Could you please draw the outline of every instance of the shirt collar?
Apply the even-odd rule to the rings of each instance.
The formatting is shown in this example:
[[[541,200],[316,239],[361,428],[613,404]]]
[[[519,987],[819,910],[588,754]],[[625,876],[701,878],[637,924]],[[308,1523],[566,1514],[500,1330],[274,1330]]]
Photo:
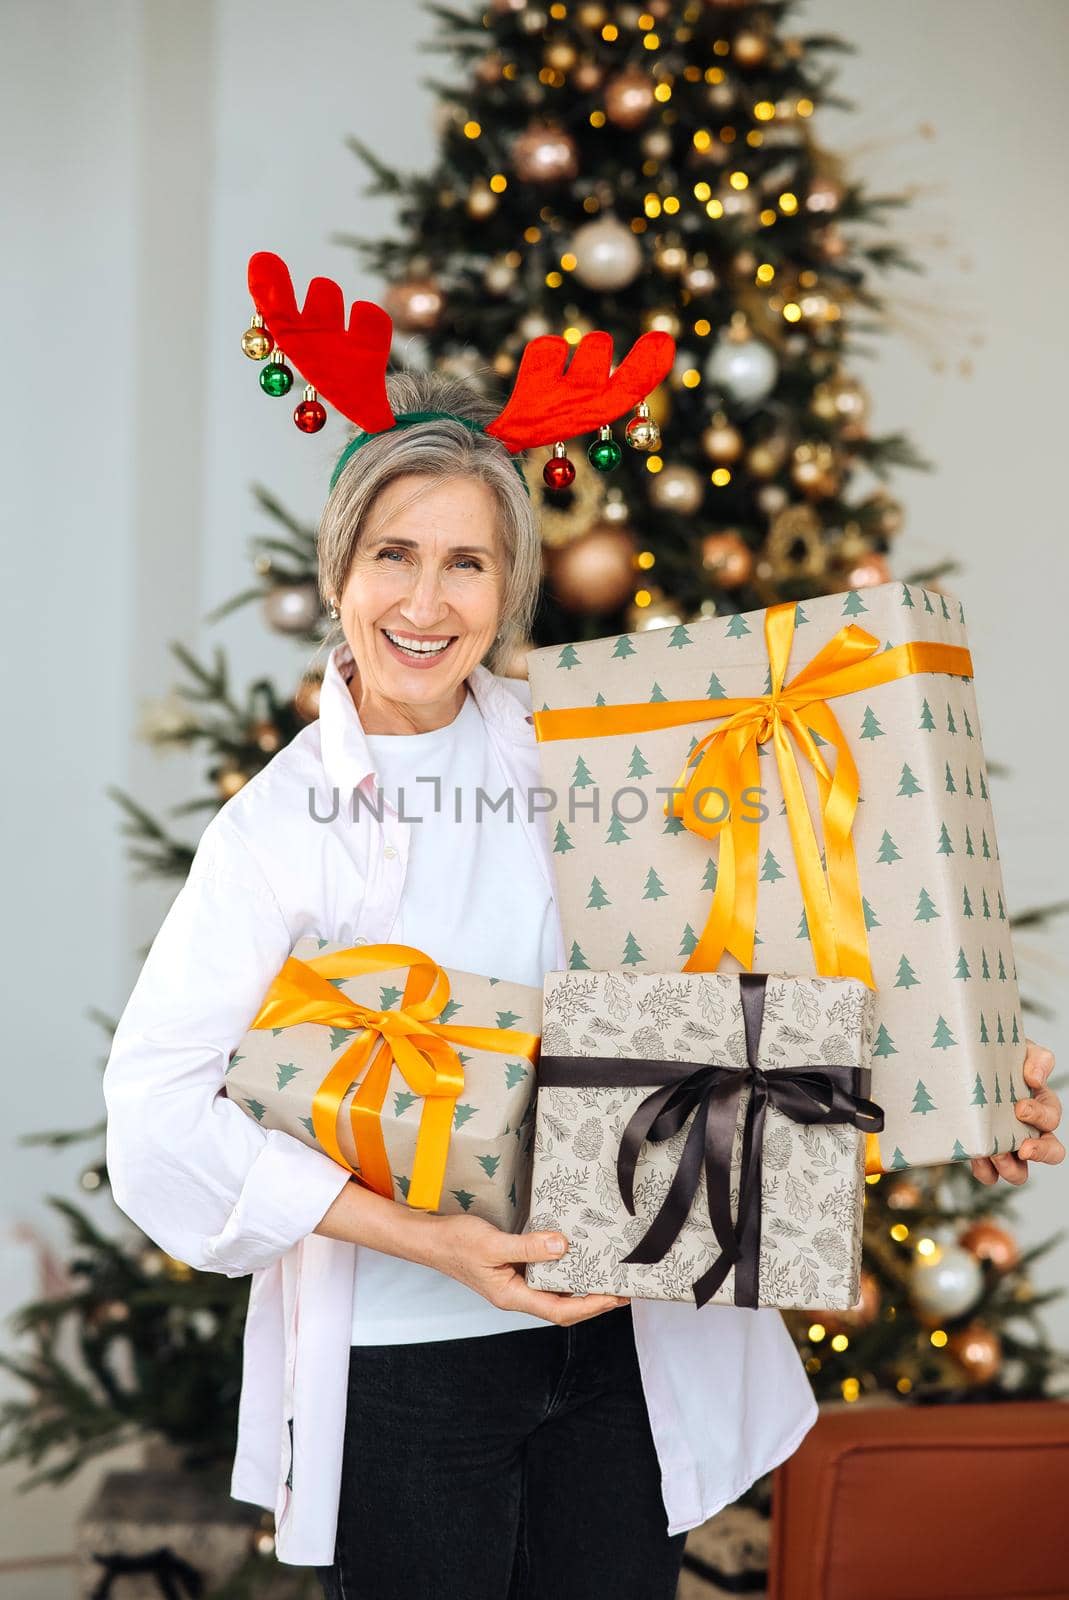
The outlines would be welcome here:
[[[376,776],[375,760],[347,684],[355,665],[348,642],[342,642],[331,651],[325,670],[319,698],[319,722],[322,760],[329,784],[345,795]],[[466,679],[484,720],[504,737],[518,744],[534,744],[533,720],[516,694],[483,664],[477,664]]]

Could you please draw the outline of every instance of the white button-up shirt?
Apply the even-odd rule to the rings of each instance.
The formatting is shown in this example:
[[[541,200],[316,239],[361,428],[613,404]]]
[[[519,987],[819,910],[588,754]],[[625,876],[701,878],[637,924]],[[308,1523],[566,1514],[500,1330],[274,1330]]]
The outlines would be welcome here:
[[[285,1132],[264,1129],[225,1095],[227,1062],[296,941],[307,934],[350,944],[388,940],[404,888],[410,828],[376,786],[373,759],[345,678],[352,657],[344,643],[328,659],[317,717],[214,815],[202,834],[190,872],[160,928],[118,1025],[102,1083],[107,1110],[106,1158],[114,1201],[158,1246],[195,1269],[251,1278],[231,1497],[275,1509],[277,1559],[293,1565],[331,1565],[335,1555],[357,1246],[312,1232],[350,1177],[345,1169]],[[633,1324],[670,1533],[698,1526],[795,1450],[819,1413],[797,1351],[778,1309],[633,1300]],[[552,865],[544,815],[526,802],[541,781],[527,683],[498,677],[480,664],[468,679],[515,797],[516,824],[527,828],[552,889]],[[568,964],[558,922],[557,967]],[[372,803],[353,804],[355,790]]]

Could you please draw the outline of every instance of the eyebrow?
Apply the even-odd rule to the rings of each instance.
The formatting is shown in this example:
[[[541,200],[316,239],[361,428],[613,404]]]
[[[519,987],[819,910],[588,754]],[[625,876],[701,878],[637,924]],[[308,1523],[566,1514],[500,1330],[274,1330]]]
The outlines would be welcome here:
[[[372,548],[377,548],[382,545],[394,545],[409,548],[418,548],[418,541],[384,535],[372,541]],[[451,548],[449,554],[468,553],[476,553],[491,557],[495,553],[487,547],[475,545],[459,545]]]

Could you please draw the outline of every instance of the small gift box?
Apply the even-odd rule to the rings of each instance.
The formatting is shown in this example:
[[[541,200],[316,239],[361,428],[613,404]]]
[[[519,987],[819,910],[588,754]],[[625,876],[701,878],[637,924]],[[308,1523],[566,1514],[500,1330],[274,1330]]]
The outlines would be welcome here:
[[[519,1231],[526,1213],[542,998],[540,990],[510,981],[444,968],[419,949],[401,944],[339,946],[310,936],[297,942],[225,1071],[227,1095],[264,1127],[282,1130],[323,1151],[374,1191],[423,1210],[476,1213],[507,1231]]]
[[[575,1293],[604,1292],[641,1298],[732,1302],[736,1305],[847,1309],[859,1300],[866,1133],[882,1128],[881,1108],[869,1099],[873,992],[858,980],[719,973],[644,973],[617,970],[552,973],[546,976],[529,1229],[560,1229],[571,1244],[562,1259],[527,1264],[526,1279],[534,1287]]]

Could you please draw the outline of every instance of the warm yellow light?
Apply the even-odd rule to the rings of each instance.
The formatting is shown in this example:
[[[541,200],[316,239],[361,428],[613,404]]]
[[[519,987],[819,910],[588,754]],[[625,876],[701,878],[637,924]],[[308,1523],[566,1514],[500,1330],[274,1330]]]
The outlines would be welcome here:
[[[724,208],[722,203],[719,199],[715,197],[708,202],[705,208],[707,214],[710,218],[717,219],[721,218],[724,213]]]
[[[689,389],[697,387],[701,381],[701,374],[697,369],[689,368],[684,371],[681,376],[681,382],[683,386]]]
[[[648,33],[643,40],[643,46],[648,50],[657,50],[660,46],[660,37],[655,33]]]
[[[899,1242],[904,1242],[909,1236],[909,1227],[903,1223],[897,1223],[889,1230],[891,1238]]]
[[[882,1174],[876,1173],[867,1175],[866,1174],[865,1183],[870,1186],[878,1184]]]
[[[945,1330],[939,1329],[934,1329],[930,1335],[930,1341],[933,1346],[937,1348],[942,1348],[948,1343],[948,1336]]]
[[[801,307],[796,302],[788,302],[783,308],[783,316],[785,320],[791,323],[796,323],[801,319],[802,313]]]
[[[563,282],[562,274],[555,270],[546,273],[545,282],[547,287],[555,288],[560,286]]]
[[[693,193],[696,199],[702,202],[706,201],[711,197],[712,191],[710,185],[703,180],[698,183],[694,186]]]
[[[680,208],[680,202],[678,198],[674,196],[668,196],[664,198],[663,207],[665,214],[674,214],[678,212]]]
[[[741,191],[746,189],[749,184],[749,177],[745,172],[739,171],[733,171],[729,177],[729,184],[735,189]]]
[[[725,39],[717,39],[713,45],[713,53],[720,56],[726,56],[730,51],[730,42]]]
[[[710,84],[719,84],[724,80],[725,74],[723,69],[715,66],[712,66],[706,69],[705,76],[705,81]]]
[[[711,143],[712,137],[707,129],[699,129],[693,135],[692,142],[695,148],[700,151],[705,151],[709,149]]]
[[[763,226],[772,226],[777,220],[777,213],[773,210],[766,208],[759,213],[759,220]]]
[[[841,1352],[848,1348],[849,1342],[847,1335],[840,1333],[834,1336],[831,1341],[831,1348],[837,1352]]]
[[[466,137],[473,140],[479,138],[482,132],[481,125],[476,121],[472,120],[465,123],[463,130]]]
[[[799,116],[806,117],[812,115],[814,108],[814,103],[807,97],[800,98],[796,105],[796,111]]]
[[[778,199],[778,203],[782,212],[787,215],[792,215],[797,212],[798,206],[798,201],[796,196],[791,192],[787,191],[780,195]]]
[[[647,471],[654,475],[658,474],[662,469],[664,464],[663,459],[660,455],[653,454],[645,456],[645,463]]]
[[[582,340],[582,334],[581,330],[573,326],[568,326],[563,331],[562,336],[569,345],[576,345]]]
[[[523,235],[525,242],[532,244],[540,241],[541,237],[541,230],[535,226],[531,226],[526,229]]]
[[[561,3],[555,3],[550,8],[550,15],[552,19],[558,21],[563,20],[567,15],[567,6]]]
[[[655,193],[648,193],[644,198],[644,210],[647,217],[654,218],[661,214],[662,206],[660,196]]]
[[[807,1337],[811,1343],[818,1343],[824,1339],[826,1335],[826,1327],[822,1324],[818,1322],[811,1325],[807,1331]]]
[[[804,1365],[806,1371],[811,1374],[815,1374],[821,1370],[822,1363],[819,1357],[811,1356],[806,1359]]]
[[[592,127],[599,128],[604,127],[606,120],[606,114],[601,110],[596,110],[590,113],[589,121]]]
[[[577,264],[577,258],[572,252],[566,252],[560,259],[560,267],[566,271],[573,271]]]
[[[718,487],[726,486],[732,479],[732,475],[729,469],[725,467],[718,467],[710,474],[710,479],[713,484]]]
[[[646,607],[651,603],[652,595],[650,591],[646,589],[640,589],[635,592],[633,599],[634,604],[638,607]]]
[[[750,129],[746,135],[746,143],[752,148],[758,148],[764,144],[764,135],[762,131],[758,129]]]
[[[711,324],[708,319],[702,318],[694,323],[694,333],[700,337],[708,336],[711,331]]]
[[[607,42],[615,42],[620,32],[614,23],[606,23],[601,30],[601,37]]]
[[[756,104],[753,109],[753,114],[756,120],[761,121],[771,121],[775,115],[775,104],[769,101],[761,101]]]
[[[769,283],[775,278],[775,269],[773,265],[769,263],[762,263],[757,266],[755,277],[759,283]]]
[[[672,97],[672,86],[667,83],[659,83],[654,91],[654,98],[661,103],[667,103]]]
[[[643,570],[647,570],[655,564],[656,557],[652,551],[646,550],[639,552],[636,558],[636,565]]]
[[[917,1242],[915,1247],[918,1255],[925,1257],[932,1257],[936,1255],[938,1248],[934,1240],[930,1238],[921,1238]]]
[[[843,1380],[841,1387],[841,1392],[844,1400],[851,1402],[855,1401],[858,1397],[860,1390],[860,1384],[856,1378],[851,1377]]]
[[[897,1379],[895,1386],[897,1391],[903,1394],[909,1393],[912,1389],[912,1381],[908,1376],[903,1376]]]
[[[493,192],[498,193],[504,192],[507,187],[507,179],[505,175],[497,173],[492,175],[489,181],[489,186]]]
[[[511,82],[516,78],[518,69],[516,63],[509,62],[502,68],[502,76]]]

